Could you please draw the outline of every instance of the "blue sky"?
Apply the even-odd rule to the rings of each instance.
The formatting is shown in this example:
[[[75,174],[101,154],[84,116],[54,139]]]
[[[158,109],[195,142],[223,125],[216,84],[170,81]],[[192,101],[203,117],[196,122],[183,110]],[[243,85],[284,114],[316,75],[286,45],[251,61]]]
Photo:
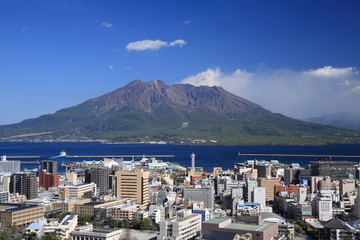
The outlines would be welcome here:
[[[174,0],[156,1],[150,0],[136,1],[8,1],[0,0],[0,110],[2,114],[0,124],[8,124],[35,117],[77,104],[119,88],[136,78],[144,81],[161,80],[170,85],[183,82],[199,85],[219,85],[236,94],[255,102],[272,111],[298,118],[347,111],[359,111],[360,95],[360,77],[359,73],[360,59],[360,1],[316,1],[290,0],[286,1],[228,0]]]

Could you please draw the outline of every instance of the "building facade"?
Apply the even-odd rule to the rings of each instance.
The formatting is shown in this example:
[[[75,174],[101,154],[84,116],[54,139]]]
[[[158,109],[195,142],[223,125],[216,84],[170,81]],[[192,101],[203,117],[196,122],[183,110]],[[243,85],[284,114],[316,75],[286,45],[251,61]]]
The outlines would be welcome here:
[[[86,169],[85,172],[85,181],[86,183],[90,183],[92,182],[96,184],[97,194],[97,195],[101,196],[106,195],[109,193],[109,168],[105,167],[96,167],[94,168]]]
[[[0,210],[0,220],[1,228],[7,228],[11,226],[26,226],[37,220],[44,217],[44,211],[45,211],[43,206],[31,205],[30,206],[20,207],[13,207],[5,209]]]
[[[190,209],[190,214],[186,213],[176,218],[171,218],[164,220],[160,221],[160,234],[157,238],[157,240],[174,240],[187,239],[191,239],[199,235],[201,231],[201,214],[192,214]]]
[[[149,204],[149,172],[142,169],[134,169],[130,172],[120,171],[115,173],[117,185],[116,192],[116,196],[123,198],[132,198],[136,199],[136,203],[145,207]]]
[[[21,195],[25,195],[29,201],[29,199],[37,198],[38,196],[38,183],[37,178],[35,172],[24,172],[20,173],[15,173],[11,175],[10,180],[10,193],[18,193]]]

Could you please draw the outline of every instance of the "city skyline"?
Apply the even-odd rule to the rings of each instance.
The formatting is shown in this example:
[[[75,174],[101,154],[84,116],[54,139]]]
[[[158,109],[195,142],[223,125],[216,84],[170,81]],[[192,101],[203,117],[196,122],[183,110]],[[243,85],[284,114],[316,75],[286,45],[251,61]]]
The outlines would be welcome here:
[[[1,38],[0,53],[0,74],[2,85],[0,99],[3,103],[0,108],[3,115],[0,125],[14,123],[69,107],[119,88],[136,79],[144,81],[161,80],[167,84],[188,83],[195,85],[218,85],[231,92],[256,103],[271,111],[297,118],[309,117],[345,111],[359,111],[356,103],[360,102],[359,51],[360,34],[359,17],[360,4],[356,1],[320,1],[314,2],[288,1],[120,1],[99,2],[95,1],[0,1],[0,32]]]

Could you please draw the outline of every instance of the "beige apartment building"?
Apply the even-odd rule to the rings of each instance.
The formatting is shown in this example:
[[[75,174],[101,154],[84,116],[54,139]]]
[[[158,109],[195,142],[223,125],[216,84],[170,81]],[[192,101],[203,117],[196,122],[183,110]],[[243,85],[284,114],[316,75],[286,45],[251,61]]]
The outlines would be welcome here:
[[[117,189],[116,196],[123,198],[131,198],[136,199],[136,203],[140,205],[144,208],[149,204],[149,172],[142,169],[133,169],[131,172],[121,171],[115,173],[117,184]]]
[[[274,200],[275,190],[275,186],[276,184],[280,184],[280,180],[276,178],[272,179],[262,178],[258,178],[258,187],[265,187],[266,194],[265,192],[266,197],[266,201],[272,201]]]
[[[0,207],[0,220],[1,228],[6,228],[12,226],[26,226],[30,224],[35,221],[39,220],[40,218],[44,217],[44,207],[42,206],[32,205],[23,207],[3,206],[5,205],[1,206]]]
[[[77,204],[75,206],[75,214],[81,215],[86,214],[95,214],[95,209],[98,209],[105,208],[122,204],[130,200],[128,199],[122,199],[118,200],[105,202],[103,201],[93,202],[89,202]]]
[[[54,202],[52,204],[52,209],[62,208],[62,213],[66,213],[68,212],[75,213],[75,205],[77,204],[81,204],[91,202],[91,199],[89,198],[85,198],[87,199],[79,199],[81,200],[75,199],[71,199]]]
[[[83,197],[85,193],[92,192],[90,193],[95,193],[96,191],[96,187],[95,183],[84,183],[86,184],[81,184],[73,186],[67,186],[59,187],[59,200],[74,199],[79,199]]]

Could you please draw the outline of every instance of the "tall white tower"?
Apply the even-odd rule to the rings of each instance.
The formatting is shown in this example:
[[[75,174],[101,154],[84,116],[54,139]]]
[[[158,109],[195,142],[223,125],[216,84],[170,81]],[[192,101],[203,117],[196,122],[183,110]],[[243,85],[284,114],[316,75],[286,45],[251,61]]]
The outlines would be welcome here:
[[[194,170],[195,170],[195,155],[193,152],[191,155],[191,169]]]

